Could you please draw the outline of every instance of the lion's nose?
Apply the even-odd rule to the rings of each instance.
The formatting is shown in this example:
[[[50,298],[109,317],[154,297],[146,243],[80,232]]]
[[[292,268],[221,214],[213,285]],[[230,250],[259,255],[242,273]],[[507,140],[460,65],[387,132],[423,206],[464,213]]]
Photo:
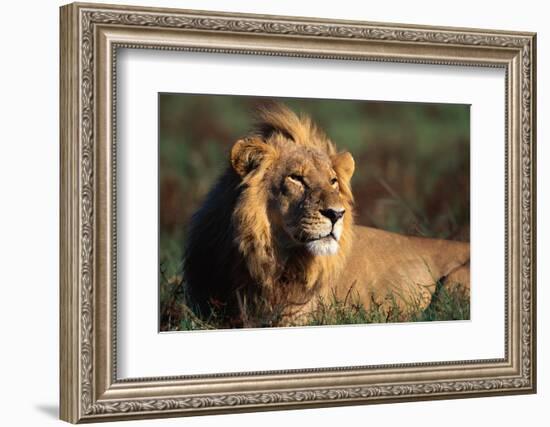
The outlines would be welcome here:
[[[342,218],[346,210],[342,209],[337,209],[329,208],[327,209],[321,209],[320,212],[322,215],[330,219],[331,223],[334,224],[341,218]]]

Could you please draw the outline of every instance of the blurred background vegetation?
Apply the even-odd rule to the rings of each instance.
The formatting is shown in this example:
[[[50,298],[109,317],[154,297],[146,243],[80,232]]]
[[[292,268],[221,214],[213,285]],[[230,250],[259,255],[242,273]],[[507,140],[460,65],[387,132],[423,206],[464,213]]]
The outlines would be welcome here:
[[[336,100],[298,99],[278,99],[295,111],[306,112],[324,130],[340,150],[349,150],[357,163],[352,185],[356,203],[356,223],[413,235],[469,241],[470,171],[470,110],[468,105],[408,103]],[[266,102],[266,98],[256,97],[177,94],[159,94],[160,220],[160,280],[161,330],[172,329],[171,317],[178,314],[170,308],[175,291],[171,285],[181,274],[182,249],[190,217],[198,207],[218,176],[228,164],[229,150],[235,141],[249,132],[253,123],[252,113],[257,105]]]

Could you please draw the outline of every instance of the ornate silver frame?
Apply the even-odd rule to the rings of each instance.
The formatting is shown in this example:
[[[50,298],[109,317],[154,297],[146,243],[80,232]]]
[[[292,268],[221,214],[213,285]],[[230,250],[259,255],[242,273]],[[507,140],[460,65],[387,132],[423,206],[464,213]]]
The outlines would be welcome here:
[[[471,29],[445,28],[287,17],[236,14],[90,4],[73,4],[61,7],[61,30],[60,133],[61,137],[60,348],[61,419],[74,423],[82,422],[296,408],[527,393],[536,391],[535,286],[536,187],[535,182],[535,34]],[[116,231],[115,143],[116,57],[118,47],[162,49],[340,59],[500,67],[506,70],[506,177],[506,308],[505,358],[501,359],[415,364],[354,367],[165,378],[118,380],[116,373]]]

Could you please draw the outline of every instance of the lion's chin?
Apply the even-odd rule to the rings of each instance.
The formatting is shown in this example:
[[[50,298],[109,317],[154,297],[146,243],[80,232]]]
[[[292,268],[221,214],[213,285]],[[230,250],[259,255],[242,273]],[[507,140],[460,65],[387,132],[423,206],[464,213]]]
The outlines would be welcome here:
[[[306,248],[312,255],[316,256],[320,256],[335,255],[339,248],[339,244],[334,238],[330,237],[326,237],[321,239],[312,241],[306,243]]]

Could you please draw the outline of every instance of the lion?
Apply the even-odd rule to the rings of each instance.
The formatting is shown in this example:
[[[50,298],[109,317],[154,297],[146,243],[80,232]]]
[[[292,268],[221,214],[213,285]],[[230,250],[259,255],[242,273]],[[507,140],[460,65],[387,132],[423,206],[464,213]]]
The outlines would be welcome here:
[[[200,317],[207,318],[214,313],[228,327],[281,326],[295,324],[312,309],[319,298],[347,298],[350,294],[368,310],[375,306],[386,312],[396,305],[402,312],[411,314],[423,310],[429,305],[438,284],[445,286],[459,286],[469,292],[469,243],[409,236],[354,224],[351,179],[356,165],[350,152],[338,152],[335,145],[306,114],[297,115],[282,104],[275,103],[259,109],[257,125],[250,134],[237,141],[232,147],[228,167],[208,194],[203,204],[192,217],[184,253],[184,279],[189,304]]]

